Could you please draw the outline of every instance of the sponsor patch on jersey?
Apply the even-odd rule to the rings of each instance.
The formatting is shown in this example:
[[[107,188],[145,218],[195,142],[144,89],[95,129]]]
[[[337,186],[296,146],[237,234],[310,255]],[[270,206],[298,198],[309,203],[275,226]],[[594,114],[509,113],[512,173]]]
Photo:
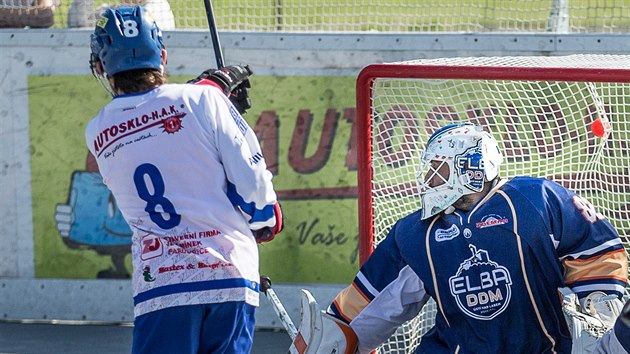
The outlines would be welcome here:
[[[438,229],[435,233],[435,239],[437,242],[441,242],[451,240],[460,235],[460,230],[454,225],[453,225],[448,229]]]
[[[243,135],[245,135],[249,127],[246,122],[237,110],[232,106],[230,106],[230,112],[237,126]]]
[[[180,113],[173,104],[150,112],[138,113],[136,116],[116,124],[103,127],[99,133],[93,138],[93,148],[97,158],[99,158],[105,150],[115,144],[119,145],[121,144],[126,145],[131,140],[130,136],[151,129],[156,126],[161,125],[164,132],[171,133],[178,131],[182,128],[181,120],[186,116],[186,113]],[[132,141],[136,142],[143,139],[136,138]],[[152,136],[149,132],[147,136]]]
[[[151,274],[151,270],[150,266],[146,266],[143,268],[142,275],[145,282],[151,282],[155,281],[155,277]]]
[[[449,278],[449,285],[451,294],[455,299],[458,306],[465,315],[478,320],[491,320],[504,311],[508,307],[511,296],[511,277],[508,269],[491,260],[487,251],[482,249],[477,249],[473,244],[469,245],[473,257],[464,260],[460,265],[457,273]]]
[[[179,131],[183,128],[182,121],[182,117],[183,119],[186,114],[185,113],[181,113],[164,119],[162,123],[163,132],[165,132],[169,134],[174,134]]]
[[[162,243],[158,237],[154,235],[148,234],[141,239],[141,245],[142,249],[140,258],[143,260],[146,260],[158,257],[162,255],[164,251],[164,247]]]
[[[509,220],[505,217],[495,214],[490,214],[483,217],[482,217],[481,221],[475,224],[476,228],[483,228],[495,226],[505,224],[509,222]]]

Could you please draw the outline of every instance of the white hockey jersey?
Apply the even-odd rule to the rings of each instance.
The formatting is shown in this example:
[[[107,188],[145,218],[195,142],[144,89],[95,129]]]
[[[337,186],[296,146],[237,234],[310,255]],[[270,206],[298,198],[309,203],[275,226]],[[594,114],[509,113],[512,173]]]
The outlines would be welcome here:
[[[272,185],[272,174],[268,171],[255,133],[223,94],[212,85],[168,84],[144,93],[117,96],[90,121],[86,129],[86,139],[89,150],[95,156],[104,182],[113,193],[112,208],[117,204],[133,232],[132,252],[133,262],[133,293],[136,316],[173,306],[234,301],[242,301],[258,306],[259,262],[257,244],[251,231],[276,224],[273,207],[277,198]]]

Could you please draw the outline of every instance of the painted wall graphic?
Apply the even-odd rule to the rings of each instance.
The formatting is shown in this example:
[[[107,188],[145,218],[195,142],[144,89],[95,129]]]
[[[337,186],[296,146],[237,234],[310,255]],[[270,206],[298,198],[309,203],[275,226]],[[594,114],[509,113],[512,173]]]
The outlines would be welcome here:
[[[125,266],[124,259],[130,253],[130,249],[132,232],[122,215],[111,192],[103,183],[94,157],[88,153],[85,171],[78,170],[72,173],[67,204],[56,204],[55,217],[57,228],[64,244],[70,249],[91,249],[100,255],[111,256],[112,267],[98,272],[97,278],[129,278],[130,275]]]
[[[285,214],[285,231],[271,243],[260,245],[262,273],[270,276],[277,282],[324,283],[345,283],[351,280],[358,268],[357,239],[356,137],[354,133],[354,77],[285,77],[253,76],[251,93],[253,107],[245,117],[258,135]],[[88,152],[84,139],[85,125],[110,98],[91,76],[33,76],[29,78],[29,102],[35,258],[35,270],[37,278],[128,278],[131,273],[130,244],[131,231],[124,221],[109,190],[103,185],[95,162]],[[184,82],[188,77],[171,77],[170,82]]]

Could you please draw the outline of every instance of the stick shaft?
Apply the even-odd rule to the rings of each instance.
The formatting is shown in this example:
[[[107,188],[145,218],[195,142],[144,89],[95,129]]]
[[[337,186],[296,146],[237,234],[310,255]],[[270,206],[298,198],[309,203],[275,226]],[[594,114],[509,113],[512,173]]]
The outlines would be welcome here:
[[[273,289],[268,288],[265,293],[278,317],[292,340],[297,336],[297,330],[287,312]]]
[[[219,39],[218,31],[214,17],[214,12],[212,6],[211,0],[204,0],[204,4],[205,6],[207,19],[214,50],[217,67],[219,69],[225,67],[224,62],[223,55]]]

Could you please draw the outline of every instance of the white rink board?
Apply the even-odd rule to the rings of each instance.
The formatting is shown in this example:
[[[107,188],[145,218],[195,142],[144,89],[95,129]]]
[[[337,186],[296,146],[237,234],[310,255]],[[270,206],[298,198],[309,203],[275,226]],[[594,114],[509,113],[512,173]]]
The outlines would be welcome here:
[[[34,279],[33,224],[32,223],[27,79],[29,75],[88,75],[89,30],[46,29],[42,30],[0,29],[0,246],[0,319],[67,320],[118,322],[132,321],[131,285],[128,280],[98,280]],[[307,76],[355,76],[367,64],[426,58],[465,56],[524,55],[563,55],[584,53],[630,54],[630,43],[625,35],[555,34],[396,33],[371,34],[333,33],[245,33],[229,32],[220,34],[226,63],[251,64],[259,75]],[[169,72],[173,75],[194,75],[215,65],[210,35],[204,31],[176,31],[163,33],[169,53]],[[345,285],[303,284],[276,284],[274,288],[295,322],[299,322],[299,288],[309,288],[324,308],[332,298]],[[258,327],[282,328],[265,297],[261,299],[261,306],[258,316]]]
[[[34,279],[0,278],[0,295],[3,299],[0,303],[0,320],[27,320],[48,322],[49,321],[76,321],[122,323],[133,321],[133,308],[131,284],[129,280],[104,280]],[[300,322],[300,289],[305,286],[313,293],[324,310],[343,286],[338,284],[315,284],[301,285],[280,283],[271,285],[297,328]],[[261,293],[259,306],[256,316],[256,328],[283,329],[282,325],[267,299]]]

